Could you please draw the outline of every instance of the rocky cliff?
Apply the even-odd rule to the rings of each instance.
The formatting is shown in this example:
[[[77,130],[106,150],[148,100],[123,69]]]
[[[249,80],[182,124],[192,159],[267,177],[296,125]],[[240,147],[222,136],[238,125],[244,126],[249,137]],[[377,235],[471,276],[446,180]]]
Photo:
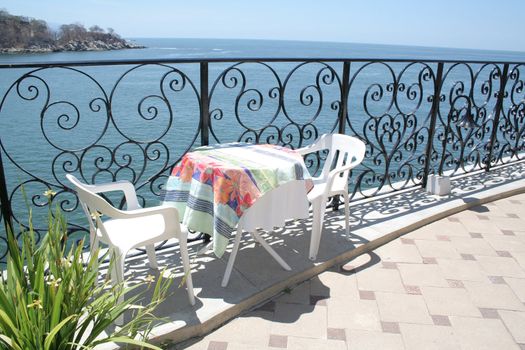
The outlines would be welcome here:
[[[111,27],[106,30],[96,25],[87,29],[80,23],[61,25],[57,31],[51,29],[45,21],[22,16],[16,16],[10,14],[4,10],[0,10],[0,53],[27,53],[69,51],[87,51],[127,49],[144,48],[140,46],[121,38]]]
[[[26,47],[20,47],[0,48],[0,53],[37,53],[50,52],[73,51],[95,51],[112,50],[145,48],[146,47],[121,39],[116,40],[107,41],[97,40],[72,40],[65,43],[44,43],[40,44],[34,43]]]

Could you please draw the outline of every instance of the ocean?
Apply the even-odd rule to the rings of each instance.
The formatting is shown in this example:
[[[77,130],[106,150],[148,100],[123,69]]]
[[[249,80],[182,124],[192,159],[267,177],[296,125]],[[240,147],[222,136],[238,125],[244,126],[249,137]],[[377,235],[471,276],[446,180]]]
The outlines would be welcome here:
[[[128,40],[147,47],[145,49],[96,52],[72,52],[16,55],[0,54],[0,64],[18,62],[46,62],[80,60],[162,59],[200,58],[320,58],[379,59],[448,60],[489,61],[508,61],[521,62],[525,61],[525,52],[428,47],[350,43],[264,40],[199,39],[143,38],[132,38]]]
[[[157,204],[163,179],[148,184],[149,177],[170,166],[187,151],[200,145],[199,122],[199,63],[184,63],[169,65],[78,67],[74,69],[54,68],[34,71],[18,84],[14,82],[30,69],[0,69],[0,137],[9,192],[17,223],[28,223],[26,205],[32,208],[35,220],[42,220],[47,214],[46,183],[59,192],[53,202],[67,211],[76,205],[74,198],[59,189],[65,180],[63,174],[70,171],[82,174],[87,181],[110,181],[114,178],[127,179],[143,186],[139,191],[148,206]],[[516,52],[321,42],[197,39],[131,39],[148,48],[142,49],[96,52],[71,52],[36,54],[0,54],[0,65],[16,63],[114,60],[232,58],[329,58],[366,60],[350,63],[351,86],[348,101],[349,123],[346,130],[363,138],[373,147],[361,170],[371,174],[360,185],[359,191],[376,187],[389,187],[393,190],[417,185],[420,181],[415,172],[419,171],[426,140],[417,136],[427,127],[434,85],[428,73],[436,70],[437,63],[367,63],[366,59],[387,59],[425,61],[447,60],[525,62],[525,52]],[[277,136],[291,147],[301,146],[301,137],[316,135],[337,130],[342,63],[246,63],[232,68],[233,63],[222,62],[209,64],[209,79],[211,122],[210,144],[241,140],[246,141],[275,142]],[[495,65],[456,65],[448,62],[443,87],[447,94],[440,117],[447,121],[446,109],[457,96],[472,93],[474,106],[481,117],[490,119],[495,103],[494,93],[499,83],[492,75]],[[468,147],[474,150],[488,138],[484,132]],[[70,214],[70,222],[84,226],[80,213]],[[111,102],[112,124],[104,107]],[[399,88],[394,95],[392,89],[394,80]],[[0,261],[3,254],[0,231]]]

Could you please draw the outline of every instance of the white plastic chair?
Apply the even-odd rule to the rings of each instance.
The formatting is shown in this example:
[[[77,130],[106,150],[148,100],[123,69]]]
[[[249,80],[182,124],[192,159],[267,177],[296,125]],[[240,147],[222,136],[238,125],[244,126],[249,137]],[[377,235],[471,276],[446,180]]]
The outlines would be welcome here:
[[[195,304],[190,266],[187,245],[187,229],[181,229],[177,208],[160,206],[148,208],[140,208],[133,184],[127,181],[119,181],[111,183],[92,185],[84,184],[71,174],[66,174],[66,178],[72,183],[78,195],[82,208],[88,219],[90,227],[90,247],[93,252],[98,246],[99,240],[107,245],[114,258],[114,269],[111,273],[112,283],[121,283],[124,279],[124,263],[126,255],[130,250],[139,247],[146,247],[150,267],[157,269],[157,265],[154,244],[166,240],[174,238],[179,240],[180,253],[186,278],[186,284],[189,300],[191,305]],[[97,193],[107,192],[122,191],[125,195],[127,210],[119,210],[111,205]],[[105,221],[101,220],[101,214],[111,218]],[[121,324],[122,319],[116,321]]]
[[[327,202],[330,197],[337,195],[343,195],[345,203],[345,226],[347,239],[349,236],[349,212],[348,179],[350,170],[362,162],[366,150],[366,146],[364,142],[354,137],[341,134],[324,134],[312,144],[295,151],[303,155],[324,150],[330,151],[325,161],[320,175],[313,179],[314,183],[314,187],[308,194],[308,200],[312,203],[313,219],[312,231],[309,254],[310,260],[315,260],[318,252],[322,231]]]
[[[260,235],[255,231],[259,228],[269,231],[277,227],[285,226],[285,220],[290,219],[308,218],[309,205],[306,190],[306,185],[304,180],[293,180],[269,191],[255,201],[253,205],[244,212],[238,224],[233,247],[227,265],[221,286],[226,287],[228,283],[236,256],[239,249],[242,235],[244,230],[249,232],[252,236],[285,270],[290,271],[290,267]]]

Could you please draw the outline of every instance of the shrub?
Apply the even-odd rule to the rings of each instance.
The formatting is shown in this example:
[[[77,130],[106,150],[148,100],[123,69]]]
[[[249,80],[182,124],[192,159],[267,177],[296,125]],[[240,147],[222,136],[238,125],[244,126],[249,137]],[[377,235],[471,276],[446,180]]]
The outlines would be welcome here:
[[[8,252],[7,271],[3,271],[0,283],[0,348],[24,350],[31,349],[90,349],[99,344],[111,342],[122,343],[155,349],[159,348],[146,342],[146,337],[157,319],[152,312],[165,297],[172,280],[160,277],[156,284],[150,280],[127,288],[124,283],[112,286],[108,281],[97,282],[99,265],[98,252],[83,256],[82,244],[67,244],[66,221],[58,209],[54,215],[49,215],[48,232],[38,246],[35,242],[35,233],[32,226],[22,234],[22,245],[21,250],[13,233],[8,230]],[[120,328],[111,326],[127,310],[133,314],[129,322]],[[146,290],[128,298],[120,298],[133,289],[145,286],[147,284]],[[135,306],[139,302],[143,302],[144,296],[149,289],[153,296],[150,302],[143,306]]]

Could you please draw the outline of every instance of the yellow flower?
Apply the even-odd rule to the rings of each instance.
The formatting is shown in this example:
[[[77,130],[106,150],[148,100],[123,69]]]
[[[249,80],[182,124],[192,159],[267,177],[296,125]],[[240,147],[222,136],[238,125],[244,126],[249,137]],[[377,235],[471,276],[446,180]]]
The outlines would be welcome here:
[[[55,280],[53,276],[48,282],[47,280],[47,285],[49,285],[55,288],[57,288],[61,281],[61,278],[59,278]]]
[[[51,199],[52,198],[56,195],[56,192],[50,189],[49,189],[44,192],[44,196]]]
[[[27,305],[27,309],[28,308],[43,309],[42,302],[38,299],[34,299],[32,304]]]
[[[145,279],[144,281],[148,283],[153,283],[155,280],[155,276],[151,275],[148,275]]]
[[[92,212],[91,215],[92,220],[96,220],[98,217],[102,217],[102,214],[98,212]]]
[[[67,267],[71,267],[71,263],[68,259],[64,258],[62,258],[60,264],[61,265]]]

